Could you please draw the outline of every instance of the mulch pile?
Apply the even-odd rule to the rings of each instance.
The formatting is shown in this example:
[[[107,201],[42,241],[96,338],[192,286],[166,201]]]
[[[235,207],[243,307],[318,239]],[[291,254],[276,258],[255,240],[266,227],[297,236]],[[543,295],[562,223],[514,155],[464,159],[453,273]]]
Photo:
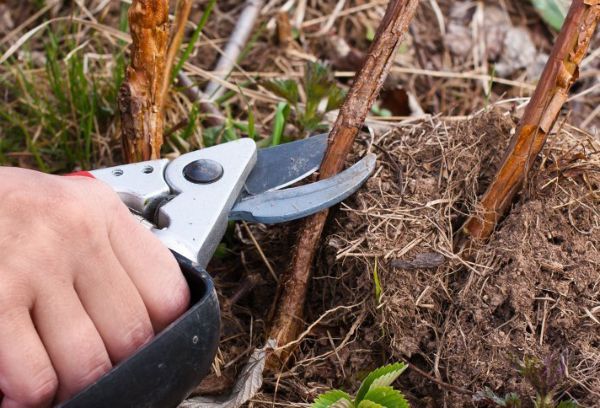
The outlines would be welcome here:
[[[559,353],[566,363],[568,378],[561,390],[585,406],[595,406],[600,399],[600,215],[598,211],[600,172],[597,141],[567,126],[551,137],[522,196],[487,244],[477,249],[472,263],[454,254],[458,233],[477,196],[485,190],[502,158],[502,153],[516,124],[510,118],[496,113],[488,113],[469,121],[450,123],[432,121],[402,128],[375,138],[370,145],[380,152],[381,169],[336,220],[338,226],[326,239],[327,245],[335,250],[336,263],[331,263],[330,275],[343,276],[356,269],[356,280],[372,281],[376,260],[383,293],[378,303],[371,291],[362,290],[379,324],[379,341],[394,359],[405,359],[428,371],[439,380],[475,392],[488,387],[500,394],[516,392],[524,396],[532,395],[532,388],[516,371],[515,362],[531,355],[543,360]],[[448,392],[443,386],[432,394],[431,382],[412,372],[408,380],[416,396],[432,395],[453,407],[471,404],[471,396]],[[434,259],[433,265],[418,265],[424,259]],[[440,266],[434,265],[440,254],[444,260]]]

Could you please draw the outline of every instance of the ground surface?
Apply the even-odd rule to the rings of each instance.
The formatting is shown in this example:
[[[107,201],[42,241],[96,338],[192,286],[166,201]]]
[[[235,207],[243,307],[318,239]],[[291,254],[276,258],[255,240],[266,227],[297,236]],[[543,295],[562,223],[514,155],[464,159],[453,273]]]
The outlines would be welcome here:
[[[337,386],[353,391],[367,371],[390,361],[407,360],[426,374],[410,369],[399,384],[416,407],[487,406],[473,401],[472,394],[488,387],[500,394],[513,391],[529,397],[533,389],[516,371],[513,363],[530,354],[543,360],[558,355],[568,369],[558,395],[575,399],[583,406],[594,407],[600,399],[600,271],[599,158],[600,99],[598,51],[586,59],[570,100],[524,191],[492,237],[468,262],[454,254],[459,227],[493,176],[555,36],[526,1],[453,2],[423,1],[377,107],[368,121],[369,129],[355,146],[355,158],[367,151],[378,153],[379,169],[363,190],[336,210],[328,223],[316,263],[305,315],[306,327],[319,320],[301,342],[294,362],[284,371],[266,378],[262,392],[250,402],[256,407],[309,403],[318,393]],[[0,5],[0,51],[13,54],[0,68],[0,163],[58,172],[107,165],[120,161],[119,124],[116,114],[116,94],[127,58],[127,37],[122,35],[126,2],[16,2],[8,0]],[[287,78],[303,83],[307,62],[319,59],[329,64],[337,86],[346,90],[384,10],[385,1],[272,1],[266,2],[249,43],[228,82],[238,86],[216,106],[228,118],[224,126],[211,126],[175,86],[167,111],[165,155],[172,155],[247,134],[250,109],[254,114],[257,134],[269,144],[279,101],[263,84],[270,78]],[[247,279],[258,284],[224,312],[223,342],[214,371],[198,391],[215,395],[228,390],[251,351],[264,343],[276,284],[250,235],[254,235],[277,276],[285,270],[295,238],[294,225],[273,227],[232,225],[221,255],[210,265],[225,306]],[[185,70],[202,87],[208,79],[203,70],[211,70],[242,10],[243,1],[218,1]],[[283,132],[284,140],[305,136],[300,111],[293,110]],[[277,15],[286,14],[292,27],[291,39],[277,34]],[[195,2],[191,21],[199,21],[208,1]],[[415,268],[413,260],[424,255],[435,264],[431,268]],[[381,296],[375,296],[374,268],[380,277]],[[327,126],[335,116],[334,111],[321,121]]]

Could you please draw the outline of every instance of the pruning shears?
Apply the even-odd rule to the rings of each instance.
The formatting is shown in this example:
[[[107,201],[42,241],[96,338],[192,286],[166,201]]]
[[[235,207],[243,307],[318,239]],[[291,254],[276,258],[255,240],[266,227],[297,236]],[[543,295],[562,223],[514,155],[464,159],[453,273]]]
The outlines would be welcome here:
[[[228,221],[239,220],[269,224],[284,222],[308,216],[342,201],[353,193],[369,178],[375,167],[375,155],[368,154],[350,168],[331,178],[297,187],[285,188],[307,177],[319,169],[327,147],[327,135],[323,134],[278,146],[259,150],[252,139],[241,139],[185,154],[173,160],[162,159],[76,173],[101,180],[111,186],[134,215],[159,238],[174,254],[188,282],[192,295],[192,304],[188,311],[159,334],[148,344],[61,406],[65,408],[87,407],[175,407],[187,396],[208,372],[217,350],[220,332],[220,314],[218,300],[211,277],[204,269],[212,257],[226,230]]]

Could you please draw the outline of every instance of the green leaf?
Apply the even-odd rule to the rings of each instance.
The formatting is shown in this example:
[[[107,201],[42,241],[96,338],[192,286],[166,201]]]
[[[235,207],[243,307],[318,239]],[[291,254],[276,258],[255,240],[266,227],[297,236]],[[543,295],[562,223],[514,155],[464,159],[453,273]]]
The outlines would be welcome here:
[[[368,25],[366,28],[366,32],[365,36],[368,41],[373,41],[375,37],[376,33],[376,32],[371,25]]]
[[[555,407],[558,408],[578,408],[578,406],[576,402],[572,400],[568,400],[566,401],[562,401]]]
[[[372,106],[371,111],[374,115],[382,117],[390,117],[392,116],[392,112],[390,110],[383,108],[380,107],[378,103],[376,103]]]
[[[227,117],[225,122],[223,134],[222,133],[223,142],[227,142],[232,141],[239,139],[239,135],[237,133],[235,123],[231,115],[230,109],[227,107]]]
[[[281,144],[282,137],[286,122],[290,112],[290,108],[289,104],[284,102],[280,102],[277,107],[275,115],[275,121],[272,136],[271,145],[274,146]]]
[[[375,296],[377,304],[379,304],[381,299],[382,289],[380,281],[378,274],[378,258],[375,258],[375,262],[373,272],[373,276],[375,287]]]
[[[504,398],[504,402],[506,407],[509,408],[520,408],[521,406],[521,400],[517,393],[508,393]]]
[[[329,407],[332,408],[354,408],[354,403],[348,399],[342,398]]]
[[[343,391],[339,390],[333,390],[318,396],[316,400],[311,404],[311,408],[349,408],[353,406],[351,396]]]
[[[185,63],[191,55],[200,36],[202,30],[208,21],[211,14],[213,8],[216,3],[216,0],[209,0],[209,1],[204,11],[199,23],[196,27],[185,50],[174,68],[172,74],[172,78],[176,78]]]
[[[228,249],[226,244],[224,243],[219,243],[215,252],[213,256],[219,259],[221,259],[227,256],[229,250]]]
[[[254,140],[256,139],[255,121],[254,108],[253,104],[249,104],[248,107],[248,137]]]
[[[308,117],[303,115],[299,117],[299,121],[301,126],[301,130],[305,132],[311,133],[316,130],[320,127],[322,118],[317,116]]]
[[[390,386],[407,368],[407,364],[399,362],[381,367],[371,372],[364,380],[356,396],[356,401],[361,402],[372,387]]]
[[[557,30],[561,28],[568,11],[569,6],[571,2],[570,0],[531,0],[532,3],[537,11],[545,22],[553,28]]]
[[[224,128],[223,126],[215,126],[204,129],[203,134],[203,142],[206,147],[214,146],[218,141],[222,134],[223,134]]]
[[[299,98],[299,94],[298,85],[295,81],[287,79],[285,80],[280,80],[276,79],[274,80],[264,81],[260,83],[266,88],[277,95],[285,99],[293,105],[297,105]]]
[[[364,400],[360,402],[357,408],[387,408],[383,406],[372,401],[366,400]]]
[[[400,391],[396,390],[389,386],[382,386],[380,387],[373,387],[368,391],[363,400],[364,401],[371,401],[376,403],[384,407],[389,408],[409,408],[409,405],[403,395]]]
[[[330,93],[332,87],[335,83],[333,79],[333,76],[327,65],[319,63],[311,63],[313,62],[307,64],[304,82],[305,93],[307,98],[307,104],[311,102],[317,104]]]
[[[521,402],[520,398],[516,393],[512,393],[506,394],[503,398],[499,396],[495,393],[487,386],[483,391],[479,391],[473,396],[474,401],[479,402],[489,402],[493,403],[499,407],[508,408],[521,408]]]
[[[188,123],[181,133],[180,137],[184,140],[188,140],[191,135],[193,134],[197,127],[197,120],[199,115],[199,111],[198,104],[193,104],[189,116]]]
[[[333,86],[330,92],[327,106],[326,111],[328,112],[340,108],[344,101],[347,94],[340,88],[336,86]]]

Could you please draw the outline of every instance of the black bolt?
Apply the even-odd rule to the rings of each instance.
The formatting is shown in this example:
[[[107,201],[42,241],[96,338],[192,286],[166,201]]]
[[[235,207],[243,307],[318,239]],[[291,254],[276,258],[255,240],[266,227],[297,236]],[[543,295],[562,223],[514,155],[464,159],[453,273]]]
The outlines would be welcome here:
[[[186,165],[183,170],[184,177],[190,182],[198,184],[207,184],[212,183],[220,179],[223,174],[223,167],[218,162],[208,159],[200,159]]]

